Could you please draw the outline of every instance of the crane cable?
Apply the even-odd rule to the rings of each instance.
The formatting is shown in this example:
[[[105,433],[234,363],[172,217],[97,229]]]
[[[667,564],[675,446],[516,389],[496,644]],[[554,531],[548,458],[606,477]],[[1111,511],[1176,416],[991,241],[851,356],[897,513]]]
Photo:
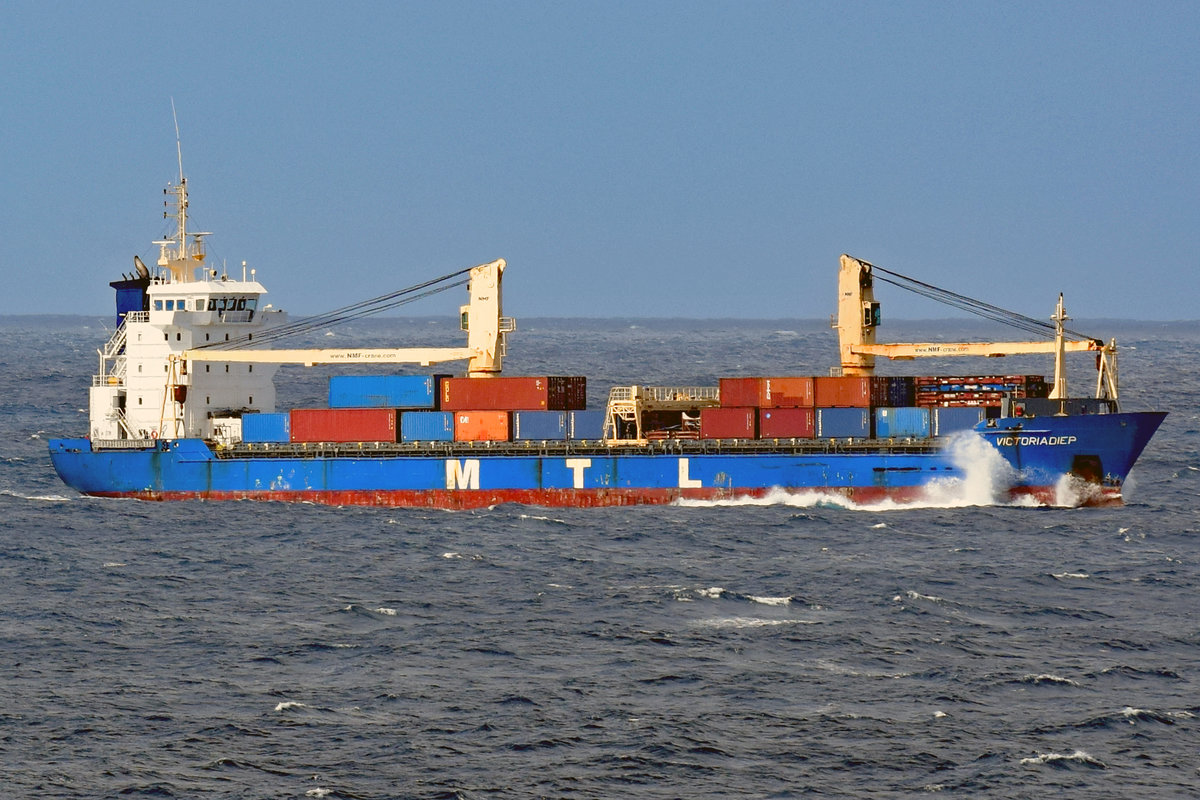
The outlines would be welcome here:
[[[469,283],[469,279],[460,277],[470,272],[472,268],[467,268],[393,292],[326,312],[254,334],[247,334],[231,340],[199,345],[194,349],[231,349],[238,348],[252,341],[257,345],[267,344],[308,333],[318,328],[331,327],[383,312]]]
[[[1056,333],[1056,324],[1024,315],[948,290],[924,282],[872,264],[867,264],[878,279],[884,282],[973,314],[1023,330],[1030,334],[1053,337]],[[1093,337],[1064,328],[1064,334],[1078,340],[1100,341]]]

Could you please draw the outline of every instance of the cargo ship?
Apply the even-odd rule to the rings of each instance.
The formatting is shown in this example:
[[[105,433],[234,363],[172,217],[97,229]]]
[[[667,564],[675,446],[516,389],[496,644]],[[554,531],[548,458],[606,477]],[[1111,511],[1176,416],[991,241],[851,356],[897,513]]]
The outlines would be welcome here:
[[[873,285],[878,279],[926,293],[935,288],[846,255],[841,257],[837,322],[841,359],[828,375],[726,376],[710,386],[610,386],[603,408],[587,408],[587,380],[581,376],[502,376],[502,362],[515,322],[502,314],[503,259],[466,269],[324,315],[295,321],[268,303],[254,269],[232,277],[207,263],[204,232],[189,231],[187,181],[181,171],[166,193],[174,230],[161,240],[154,268],[135,256],[133,272],[110,284],[116,292],[116,330],[98,351],[100,365],[90,384],[88,435],[49,441],[51,461],[64,482],[85,495],[153,500],[260,500],[463,509],[506,503],[584,507],[821,494],[863,501],[915,502],[983,467],[994,473],[996,503],[1022,497],[1039,504],[1118,504],[1127,475],[1166,414],[1119,409],[1115,345],[1067,331],[1061,294],[1052,322],[1030,319],[947,292],[948,301],[997,320],[1000,314],[1045,336],[1038,341],[893,344],[875,342],[881,316]],[[286,339],[465,284],[469,300],[459,311],[465,346],[427,348],[289,349],[274,346]],[[1044,352],[1054,358],[1054,376],[986,374],[886,377],[875,375],[875,359],[1012,355]],[[274,379],[280,364],[364,364],[363,374],[333,376],[328,403],[320,408],[278,409]],[[1095,396],[1071,398],[1063,360],[1070,352],[1094,353],[1097,367]],[[467,362],[460,374],[438,372],[440,364]]]

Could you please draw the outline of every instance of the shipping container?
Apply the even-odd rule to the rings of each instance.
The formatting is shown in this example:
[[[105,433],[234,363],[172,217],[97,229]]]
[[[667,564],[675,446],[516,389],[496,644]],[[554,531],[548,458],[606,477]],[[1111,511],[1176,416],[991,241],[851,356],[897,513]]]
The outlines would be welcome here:
[[[815,401],[814,394],[814,377],[768,377],[763,379],[760,406],[764,408],[792,408],[813,407]]]
[[[755,407],[760,405],[761,383],[762,379],[757,377],[719,378],[719,398],[722,406],[734,408],[739,407]]]
[[[567,412],[559,411],[513,411],[512,436],[514,441],[562,441],[567,439]]]
[[[867,408],[875,406],[888,405],[889,378],[883,377],[851,376],[821,376],[814,379],[814,400],[816,406],[826,408],[838,407]]]
[[[725,407],[812,407],[814,403],[814,378],[806,377],[768,377],[722,378],[719,382],[721,405]]]
[[[848,407],[816,408],[816,436],[823,438],[871,438],[871,427],[872,415],[869,409]]]
[[[946,436],[961,431],[971,429],[986,417],[986,410],[982,407],[961,407],[934,407],[930,409],[931,417],[931,428],[934,436]]]
[[[453,412],[435,411],[405,411],[400,414],[400,441],[405,442],[430,441],[454,441],[454,416]]]
[[[242,415],[242,441],[249,443],[286,443],[291,441],[290,432],[290,414],[285,413],[248,413]]]
[[[454,412],[454,441],[508,441],[511,436],[511,417],[509,411],[485,410],[466,410]]]
[[[454,411],[463,410],[581,410],[586,408],[586,378],[579,376],[537,377],[448,378],[440,382],[441,409]]]
[[[357,408],[353,409],[294,409],[290,412],[291,442],[396,442],[398,437],[397,420],[398,412],[393,409]]]
[[[700,410],[700,439],[756,439],[757,410],[752,408],[708,407]]]
[[[435,379],[431,376],[407,375],[367,375],[363,376],[332,376],[329,381],[329,408],[363,408],[436,409],[437,399]]]
[[[877,407],[875,411],[875,436],[880,439],[889,438],[928,438],[931,434],[931,425],[929,409],[914,407]]]
[[[915,385],[913,377],[901,376],[892,376],[887,378],[888,388],[886,402],[888,407],[910,407],[915,405]]]
[[[768,408],[759,410],[759,439],[789,438],[813,438],[815,431],[815,411],[811,408]]]
[[[1113,401],[1097,398],[1071,398],[1059,399],[1037,398],[1028,398],[1014,401],[1011,413],[1016,416],[1039,416],[1101,414],[1111,413],[1115,410]]]
[[[568,438],[572,440],[599,440],[603,438],[603,431],[607,412],[600,410],[577,410],[568,412]]]

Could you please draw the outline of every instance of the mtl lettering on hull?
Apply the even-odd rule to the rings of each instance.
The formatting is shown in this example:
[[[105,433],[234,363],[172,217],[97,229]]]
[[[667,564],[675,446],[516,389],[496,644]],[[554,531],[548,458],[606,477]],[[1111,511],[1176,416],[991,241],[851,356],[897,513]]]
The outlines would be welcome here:
[[[462,461],[451,459],[445,461],[446,481],[446,488],[450,490],[459,489],[480,489],[479,479],[480,463],[479,459],[469,459]]]
[[[477,459],[447,459],[445,463],[445,487],[449,490],[468,489],[477,491],[480,487],[481,460]],[[592,467],[592,458],[566,458],[563,463],[572,476],[572,489],[583,489],[586,485],[585,481],[586,471]],[[681,457],[677,464],[677,488],[699,488],[704,485],[700,479],[691,478],[689,460]]]
[[[591,467],[591,459],[585,458],[570,458],[565,460],[565,466],[572,471],[573,477],[573,488],[578,489],[584,488],[584,470]]]
[[[702,486],[702,481],[698,479],[690,479],[688,458],[680,458],[678,462],[678,488],[697,488]]]

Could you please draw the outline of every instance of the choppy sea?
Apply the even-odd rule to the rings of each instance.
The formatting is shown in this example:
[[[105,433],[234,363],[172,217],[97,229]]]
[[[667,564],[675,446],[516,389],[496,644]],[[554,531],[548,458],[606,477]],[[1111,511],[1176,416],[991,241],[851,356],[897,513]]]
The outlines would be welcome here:
[[[0,793],[10,797],[424,798],[1191,797],[1200,795],[1200,380],[1200,324],[1107,324],[1097,330],[1120,341],[1124,406],[1172,412],[1132,474],[1124,507],[1103,509],[979,506],[952,498],[924,505],[871,507],[810,500],[587,510],[503,506],[471,513],[262,503],[148,503],[79,497],[57,481],[46,454],[47,438],[86,432],[86,394],[111,318],[6,317],[0,328]],[[512,374],[587,374],[594,404],[616,383],[711,385],[719,375],[823,373],[836,356],[832,332],[815,322],[531,320],[512,336],[506,368]],[[331,332],[316,342],[447,342],[449,324],[397,318]],[[280,372],[280,402],[313,403],[329,374],[298,367]],[[897,373],[980,373],[978,362],[898,364]],[[966,321],[926,325],[923,338],[955,339],[977,333]],[[1047,374],[1046,360],[1011,360],[1001,371]],[[1071,374],[1077,393],[1090,393],[1090,364]],[[916,323],[887,330],[892,340],[921,337]]]

